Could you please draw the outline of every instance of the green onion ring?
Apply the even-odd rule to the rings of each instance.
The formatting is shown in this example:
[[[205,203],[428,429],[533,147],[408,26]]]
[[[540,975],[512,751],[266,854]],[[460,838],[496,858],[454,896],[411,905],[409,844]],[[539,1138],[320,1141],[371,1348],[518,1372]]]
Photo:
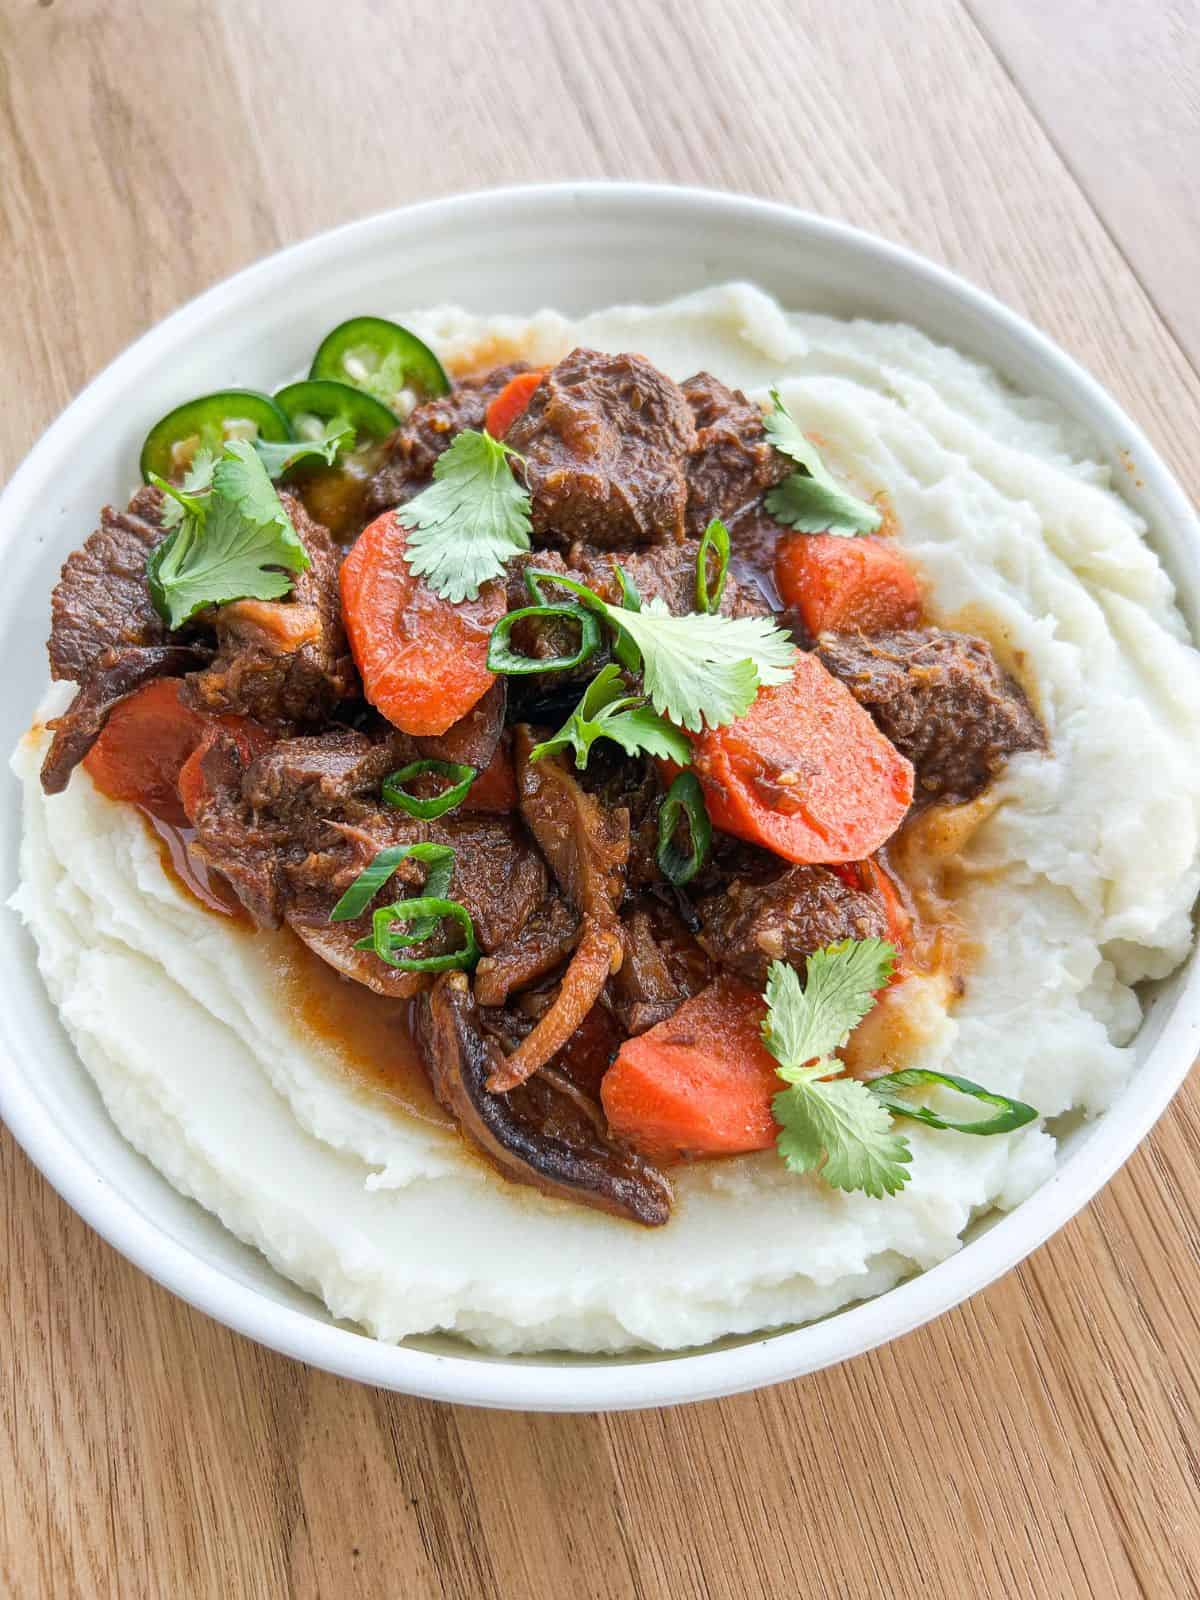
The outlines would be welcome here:
[[[664,877],[674,886],[681,887],[693,879],[707,860],[711,847],[712,829],[699,781],[693,772],[683,772],[676,777],[659,811],[656,861]],[[681,815],[687,816],[692,851],[687,855],[675,844],[674,835]]]
[[[415,972],[435,972],[473,968],[480,955],[470,914],[460,902],[438,897],[423,896],[402,901],[374,911],[372,936],[356,942],[355,948],[369,950],[388,965],[399,970]],[[435,924],[446,917],[457,922],[464,932],[464,943],[459,949],[442,955],[419,958],[394,955],[395,950],[419,942],[413,933],[403,935],[393,932],[392,923],[398,920]]]
[[[477,775],[477,769],[471,765],[447,762],[430,758],[414,761],[392,773],[383,780],[382,797],[386,803],[422,820],[431,820],[442,816],[462,803]],[[434,796],[427,798],[416,797],[407,793],[402,785],[428,771],[450,780],[451,786]]]
[[[392,846],[380,851],[336,903],[329,917],[330,923],[354,920],[366,910],[370,902],[391,877],[402,861],[408,858],[427,865],[424,897],[441,897],[447,894],[452,880],[455,852],[451,846],[429,842]],[[435,922],[431,920],[424,933],[414,929],[410,937],[414,944],[434,932]]]
[[[893,1114],[919,1121],[937,1129],[947,1129],[974,1135],[988,1135],[1010,1132],[1036,1119],[1041,1114],[1029,1104],[989,1091],[968,1079],[927,1069],[914,1068],[904,1070],[869,1080],[866,1086]],[[942,1085],[1000,1108],[995,1116],[963,1122],[945,1119],[927,1107],[914,1104],[895,1095],[894,1090],[927,1084]]]

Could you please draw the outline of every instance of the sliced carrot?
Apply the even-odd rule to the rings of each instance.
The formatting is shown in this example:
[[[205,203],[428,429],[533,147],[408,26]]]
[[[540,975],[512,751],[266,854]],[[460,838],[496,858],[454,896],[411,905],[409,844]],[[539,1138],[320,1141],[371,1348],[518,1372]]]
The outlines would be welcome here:
[[[781,538],[776,548],[775,567],[776,584],[785,603],[797,611],[812,637],[823,631],[861,631],[867,634],[911,626],[920,620],[922,601],[917,577],[895,544],[889,540],[869,537],[848,538],[829,534],[794,533]]]
[[[83,763],[97,788],[113,799],[141,805],[164,821],[180,827],[187,822],[177,793],[180,770],[201,739],[213,719],[186,706],[180,699],[181,681],[172,677],[152,681],[116,705]]]
[[[773,1144],[777,1130],[771,1111],[773,1097],[783,1088],[760,1034],[766,1007],[761,997],[738,979],[725,974],[680,1007],[672,1017],[624,1043],[601,1085],[601,1099],[611,1130],[645,1154],[659,1159],[682,1155],[723,1155],[763,1149]]]
[[[536,370],[516,375],[505,384],[488,405],[485,421],[486,430],[493,438],[502,439],[516,420],[526,409],[532,396],[544,377],[544,370]]]
[[[488,767],[479,773],[462,804],[463,811],[493,813],[507,813],[517,810],[518,796],[511,756],[506,744],[502,742],[498,747]]]
[[[225,714],[218,718],[206,718],[207,726],[201,738],[179,771],[178,780],[179,799],[188,822],[194,822],[197,812],[205,797],[205,782],[202,770],[203,758],[220,732],[232,733],[236,740],[243,769],[272,743],[271,735],[259,724],[248,718]]]
[[[344,622],[367,699],[401,731],[414,735],[441,735],[472,708],[495,681],[486,664],[489,634],[507,607],[504,584],[495,580],[484,585],[477,600],[450,604],[410,571],[405,555],[407,532],[395,511],[379,516],[365,529],[342,564],[340,584]]]
[[[800,864],[860,861],[880,847],[898,826],[911,803],[914,771],[848,691],[813,654],[800,653],[789,682],[761,690],[749,711],[733,724],[703,733],[695,741],[694,769],[702,785],[710,818],[716,827]]]

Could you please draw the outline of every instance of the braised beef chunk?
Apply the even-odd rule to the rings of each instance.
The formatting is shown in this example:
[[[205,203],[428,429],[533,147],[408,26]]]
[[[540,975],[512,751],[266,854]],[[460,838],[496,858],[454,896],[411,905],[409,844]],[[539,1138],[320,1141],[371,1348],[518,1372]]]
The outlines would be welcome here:
[[[339,556],[326,529],[309,517],[300,498],[284,489],[279,496],[310,559],[311,567],[295,576],[290,597],[279,601],[244,599],[222,606],[214,614],[219,652],[210,667],[189,679],[187,694],[197,710],[247,715],[270,727],[288,731],[297,726],[324,722],[339,702],[356,691],[357,677],[342,627],[338,586]]]
[[[1046,733],[1019,685],[999,667],[988,644],[979,638],[927,627],[875,635],[823,634],[818,641],[818,654],[828,669],[843,681],[889,739],[915,766],[918,795],[927,800],[967,801],[981,792],[1014,753],[1046,749]]]
[[[55,794],[64,790],[76,765],[82,761],[102,731],[111,710],[122,699],[158,677],[179,677],[201,664],[208,654],[201,646],[161,644],[104,650],[92,665],[85,682],[65,713],[48,724],[54,736],[41,768],[41,781],[44,793]]]
[[[283,860],[277,829],[259,822],[243,793],[244,780],[254,755],[232,729],[217,723],[210,729],[198,751],[198,779],[185,796],[186,815],[196,834],[195,846],[207,862],[223,874],[252,918],[260,927],[273,928],[282,924],[284,907]]]
[[[556,891],[552,890],[532,914],[516,938],[480,960],[475,970],[475,994],[481,1005],[487,1007],[503,1006],[511,994],[527,988],[552,972],[566,960],[580,937],[581,918]]]
[[[247,774],[244,786],[246,801],[259,813],[271,816],[284,831],[302,834],[313,818],[361,822],[365,812],[376,809],[382,779],[410,758],[411,743],[400,733],[378,740],[362,732],[339,730],[280,741],[261,756]]]
[[[733,878],[721,892],[697,902],[701,922],[700,943],[711,956],[746,979],[754,988],[763,988],[771,961],[779,960],[804,970],[805,958],[821,947],[847,939],[886,938],[888,924],[881,904],[874,897],[847,884],[838,874],[823,866],[794,865],[766,885],[754,879]]]
[[[463,1131],[508,1177],[536,1188],[545,1194],[587,1204],[650,1226],[665,1224],[670,1214],[671,1190],[666,1178],[642,1158],[600,1132],[574,1101],[543,1080],[524,1085],[510,1094],[494,1094],[486,1086],[504,1057],[496,1042],[484,1034],[466,977],[458,972],[443,975],[418,1003],[418,1036],[424,1061],[439,1101],[456,1117]]]
[[[470,711],[443,734],[418,737],[413,740],[417,758],[439,760],[449,763],[471,765],[481,773],[492,761],[500,744],[503,733],[507,706],[507,687],[505,678],[499,678]]]
[[[607,1004],[619,1019],[625,1037],[639,1034],[667,1019],[687,1000],[710,982],[712,968],[704,952],[687,933],[682,924],[661,906],[636,908],[622,918],[621,931],[624,958],[618,971],[612,976],[606,994]]]
[[[580,347],[547,373],[526,409],[509,430],[505,441],[526,458],[525,472],[531,493],[533,531],[536,542],[564,548],[578,538],[610,550],[682,540],[687,491],[683,460],[696,442],[691,412],[679,387],[639,355],[605,355]]]
[[[704,371],[687,380],[681,387],[693,412],[697,434],[696,444],[686,463],[688,494],[686,518],[688,533],[698,538],[713,517],[731,523],[767,490],[794,470],[794,465],[773,449],[763,428],[763,413],[738,390],[732,390]]]
[[[435,463],[457,434],[467,429],[483,431],[488,403],[513,376],[528,369],[527,363],[515,362],[497,368],[483,376],[459,380],[448,395],[418,405],[387,441],[385,461],[370,483],[363,507],[367,520],[411,498],[430,482]]]
[[[228,878],[249,912],[261,925],[276,926],[283,919],[325,959],[349,976],[392,996],[416,993],[426,981],[418,975],[389,968],[369,951],[355,950],[355,941],[371,934],[371,909],[422,889],[428,866],[403,860],[367,911],[350,922],[330,925],[329,914],[338,899],[383,848],[426,841],[450,846],[456,851],[449,895],[468,908],[481,949],[488,952],[518,940],[526,923],[547,897],[548,875],[543,860],[515,818],[455,816],[424,822],[379,802],[380,782],[410,751],[403,734],[375,740],[363,733],[343,731],[279,741],[249,760],[235,735],[216,724],[210,745],[201,756],[201,784],[189,797],[189,817],[204,857]],[[411,953],[418,956],[441,954],[457,946],[457,932],[443,928]]]
[[[52,624],[48,647],[52,678],[84,684],[97,660],[106,652],[161,644],[167,631],[152,603],[146,581],[146,557],[164,535],[160,522],[163,495],[154,487],[143,487],[135,493],[125,511],[104,507],[98,529],[66,560],[51,599]]]
[[[519,938],[527,922],[546,897],[549,878],[542,858],[517,820],[509,817],[453,816],[429,825],[432,839],[450,844],[456,852],[450,896],[462,902],[470,912],[479,944],[486,953],[501,949]]]
[[[46,793],[59,793],[102,729],[111,708],[122,698],[158,676],[179,676],[201,664],[205,653],[168,645],[166,627],[153,606],[146,581],[146,557],[164,535],[160,522],[162,495],[156,488],[144,487],[136,492],[125,511],[104,507],[99,526],[66,561],[51,599],[52,625],[47,647],[54,680],[74,680],[81,689],[68,711],[55,722],[55,739],[43,765],[42,782]]]

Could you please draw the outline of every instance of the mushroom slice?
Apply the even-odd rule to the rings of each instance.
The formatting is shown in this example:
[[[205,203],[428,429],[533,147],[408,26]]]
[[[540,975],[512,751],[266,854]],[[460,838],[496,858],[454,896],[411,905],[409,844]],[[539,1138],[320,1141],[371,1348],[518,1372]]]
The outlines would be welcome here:
[[[669,1219],[672,1195],[665,1176],[639,1156],[597,1132],[568,1097],[540,1079],[508,1095],[493,1095],[486,1087],[488,1079],[505,1061],[496,1043],[483,1036],[466,976],[454,971],[443,975],[417,1003],[417,1030],[423,1056],[437,1099],[456,1117],[464,1134],[508,1177],[555,1197],[590,1205],[648,1226],[660,1226]]]

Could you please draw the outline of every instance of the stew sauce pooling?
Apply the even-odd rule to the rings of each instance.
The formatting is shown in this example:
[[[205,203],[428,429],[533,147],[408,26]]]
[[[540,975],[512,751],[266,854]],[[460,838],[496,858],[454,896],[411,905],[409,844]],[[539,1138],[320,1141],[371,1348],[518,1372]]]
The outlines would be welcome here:
[[[1013,753],[1045,746],[1044,732],[1019,686],[998,665],[985,641],[930,626],[921,613],[919,584],[888,537],[791,532],[772,517],[767,498],[797,470],[742,393],[701,372],[680,386],[637,356],[574,350],[557,367],[513,386],[520,362],[462,382],[417,407],[363,468],[300,470],[280,499],[309,560],[285,599],[240,600],[202,610],[173,632],[150,601],[146,558],[164,537],[164,497],[158,488],[139,489],[126,511],[103,510],[100,526],[68,561],[53,597],[52,674],[79,686],[69,711],[56,722],[42,782],[49,793],[83,760],[104,791],[188,829],[188,852],[260,929],[290,929],[328,970],[414,1012],[414,1036],[436,1098],[472,1142],[511,1179],[655,1226],[669,1215],[671,1186],[645,1152],[696,1155],[760,1148],[772,1140],[769,1077],[759,1073],[755,1116],[665,1143],[658,1106],[653,1135],[641,1136],[628,1094],[616,1135],[604,1110],[625,1041],[671,1025],[669,1052],[689,1049],[686,1006],[717,982],[752,1017],[771,961],[803,969],[812,952],[847,939],[889,938],[904,974],[940,945],[913,924],[903,888],[874,853],[896,829],[908,808],[977,797]],[[805,653],[730,726],[693,733],[692,788],[671,788],[679,768],[653,747],[636,752],[585,730],[597,742],[541,750],[606,667],[610,707],[641,704],[638,663],[608,637],[578,665],[567,666],[589,624],[570,611],[580,583],[610,607],[658,602],[676,617],[695,614],[719,563],[725,581],[709,609],[723,618],[775,617]],[[502,426],[529,492],[532,549],[469,601],[447,629],[448,604],[410,570],[404,516],[393,516],[434,482],[435,467],[462,432]],[[507,643],[520,665],[499,676],[464,661],[488,629],[514,611]],[[408,712],[439,697],[463,713],[441,733],[419,732]],[[382,947],[375,912],[414,898],[431,909],[401,915]],[[715,518],[729,532],[726,564],[699,560]],[[666,792],[681,796],[673,834],[659,826]],[[316,516],[327,506],[345,526],[336,542]],[[465,798],[439,812],[437,798],[461,778]],[[480,957],[462,971],[465,926]],[[377,889],[362,899],[363,873],[380,873]]]

